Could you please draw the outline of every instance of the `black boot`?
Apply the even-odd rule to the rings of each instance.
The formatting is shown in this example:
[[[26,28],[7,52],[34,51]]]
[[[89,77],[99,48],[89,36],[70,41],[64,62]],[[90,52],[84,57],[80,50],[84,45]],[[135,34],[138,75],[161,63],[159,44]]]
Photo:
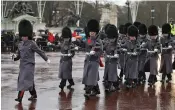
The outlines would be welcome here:
[[[168,83],[172,80],[172,76],[170,72],[168,75],[167,73],[167,78],[169,78],[165,81]]]
[[[65,85],[66,85],[66,79],[62,79],[60,83],[59,88],[61,88],[61,90],[63,90]]]
[[[33,95],[29,98],[27,99],[30,101],[32,101],[37,99],[37,95]]]
[[[22,102],[23,94],[24,96],[24,91],[19,91],[18,94],[18,98],[15,99],[16,102],[17,100],[20,104]]]
[[[72,86],[75,85],[73,79],[68,79],[69,85],[66,87],[69,89],[71,89]]]
[[[115,89],[115,91],[120,90],[119,83],[117,82],[113,82],[113,85]]]
[[[35,86],[33,86],[33,90],[28,92],[31,94],[31,97],[27,99],[30,101],[36,100],[37,98],[37,94],[35,88]]]
[[[164,83],[166,75],[166,73],[164,73],[162,74],[162,78],[161,82]]]

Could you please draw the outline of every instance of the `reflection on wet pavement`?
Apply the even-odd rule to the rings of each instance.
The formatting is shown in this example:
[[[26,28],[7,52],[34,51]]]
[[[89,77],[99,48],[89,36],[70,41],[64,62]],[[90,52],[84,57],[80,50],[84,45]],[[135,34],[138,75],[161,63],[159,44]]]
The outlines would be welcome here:
[[[117,92],[111,93],[105,93],[102,81],[104,68],[100,68],[100,79],[99,84],[101,93],[98,97],[93,97],[89,100],[85,100],[84,95],[84,89],[83,91],[84,85],[80,82],[82,81],[83,69],[84,54],[80,52],[73,58],[73,77],[75,81],[75,85],[71,91],[66,88],[62,92],[58,87],[60,80],[58,77],[58,71],[60,55],[59,53],[47,53],[52,63],[48,65],[40,56],[36,55],[36,63],[35,76],[36,90],[38,95],[38,99],[36,101],[30,102],[27,100],[30,96],[29,92],[25,92],[22,105],[14,101],[17,95],[16,86],[17,88],[17,79],[19,70],[18,68],[19,62],[14,62],[10,60],[9,54],[2,54],[1,57],[1,87],[1,106],[2,110],[66,110],[124,110],[175,110],[175,74],[173,74],[173,83],[166,84],[168,83],[163,84],[159,82],[156,83],[154,87],[149,87],[147,84],[139,86],[137,88],[126,90],[123,84],[121,86],[121,90]],[[147,72],[147,79],[149,75]],[[158,75],[158,76],[160,80],[160,75]]]

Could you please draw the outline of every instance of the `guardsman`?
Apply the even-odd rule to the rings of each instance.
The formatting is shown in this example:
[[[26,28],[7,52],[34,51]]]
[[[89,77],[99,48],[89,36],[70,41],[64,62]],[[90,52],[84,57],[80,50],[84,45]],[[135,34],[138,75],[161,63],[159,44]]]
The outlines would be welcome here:
[[[72,39],[72,36],[71,31],[69,27],[64,27],[62,30],[62,36],[61,36],[63,39],[63,41],[61,45],[61,56],[59,70],[59,78],[61,78],[61,81],[59,86],[61,89],[62,91],[64,88],[64,86],[66,86],[66,82],[68,79],[69,85],[66,87],[69,88],[70,89],[72,85],[73,87],[74,83],[72,76],[72,58],[75,54],[74,47],[72,44],[71,37]]]
[[[24,94],[24,91],[29,91],[31,95],[31,97],[27,100],[34,100],[37,98],[37,94],[35,88],[34,80],[35,62],[35,52],[39,54],[43,59],[49,63],[50,63],[50,61],[43,51],[41,50],[40,49],[34,41],[32,41],[33,27],[29,20],[23,20],[21,21],[20,22],[18,28],[19,33],[19,37],[23,40],[19,43],[18,48],[18,53],[16,57],[13,55],[14,62],[15,61],[20,60],[20,64],[19,68],[20,68],[18,79],[18,81],[17,90],[19,91],[18,96],[15,100],[16,101],[21,102]]]
[[[105,86],[105,90],[109,92],[119,90],[118,71],[117,73],[118,69],[117,67],[118,63],[118,58],[119,58],[117,45],[118,35],[118,31],[115,25],[110,25],[107,29],[106,33],[107,35],[107,40],[106,38],[107,42],[104,44],[104,48],[103,48],[105,52],[105,67],[104,74]]]
[[[146,81],[146,77],[144,68],[147,58],[146,60],[147,56],[147,52],[146,49],[143,48],[142,50],[142,47],[140,47],[139,57],[138,68],[139,73],[138,76],[138,83],[142,84],[143,83]],[[139,35],[137,41],[138,39],[139,44],[141,44],[141,46],[147,43],[148,41],[147,32],[147,28],[145,24],[141,24],[141,26],[140,24],[138,28],[139,30]]]
[[[134,25],[130,25],[132,26],[129,26],[127,31],[127,35],[129,39],[125,44],[121,45],[122,49],[121,47],[122,51],[123,50],[122,48],[124,48],[126,52],[126,57],[125,72],[126,86],[127,88],[136,87],[137,80],[138,76],[138,58],[139,46],[137,41],[138,31],[137,27],[134,26]]]
[[[73,40],[75,44],[83,48],[85,48],[86,55],[84,63],[83,81],[82,82],[85,86],[85,97],[88,98],[90,97],[88,96],[100,94],[100,90],[98,84],[99,78],[99,74],[100,58],[103,52],[103,48],[102,41],[101,42],[98,32],[99,34],[99,24],[97,20],[93,19],[92,19],[88,22],[87,26],[89,34],[89,35],[88,39],[84,42],[80,40],[76,40],[76,41]]]
[[[150,39],[146,44],[142,45],[143,48],[147,48],[147,56],[149,60],[150,64],[149,67],[150,65],[150,73],[148,81],[148,85],[152,86],[153,85],[154,85],[156,81],[157,83],[157,79],[156,75],[158,74],[158,58],[159,58],[158,54],[161,53],[161,46],[158,34],[158,30],[157,26],[153,25],[149,26],[148,30],[148,34]]]
[[[163,83],[165,81],[166,75],[168,79],[167,78],[167,82],[171,81],[172,78],[170,77],[172,77],[171,74],[173,72],[172,69],[172,57],[173,45],[173,41],[171,35],[171,27],[168,23],[164,23],[166,24],[163,24],[162,29],[162,36],[160,40],[162,45],[162,51],[161,58],[160,73],[162,73],[162,78],[161,82]]]

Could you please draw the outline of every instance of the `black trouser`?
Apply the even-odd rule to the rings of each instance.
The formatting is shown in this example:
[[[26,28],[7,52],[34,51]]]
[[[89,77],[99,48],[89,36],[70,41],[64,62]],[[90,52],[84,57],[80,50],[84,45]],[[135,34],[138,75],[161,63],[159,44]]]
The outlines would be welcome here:
[[[166,80],[165,79],[167,75],[167,77],[170,81],[172,78],[172,77],[171,73],[167,74],[168,73],[163,73],[162,76],[162,80]]]
[[[66,79],[62,79],[60,83],[60,87],[61,85],[62,87],[66,86],[66,81],[68,80],[68,81],[70,85],[74,85],[74,83],[73,79]]]
[[[138,76],[139,80],[146,80],[146,76],[144,71],[140,71]]]
[[[37,94],[35,89],[35,85],[34,83],[32,90],[29,90],[29,93],[33,96],[37,97]],[[19,91],[18,94],[18,98],[23,98],[24,92],[26,91]]]
[[[100,91],[98,83],[96,86],[90,86],[86,85],[85,87],[86,89],[85,90],[86,94],[90,94],[92,92],[90,91],[99,92]]]
[[[109,81],[105,83],[105,88],[110,89],[112,85],[116,88],[118,88],[119,84],[116,80],[116,82],[113,82]]]
[[[122,78],[124,73],[122,72],[124,72],[123,69],[121,69],[120,74],[120,78]]]
[[[157,78],[156,75],[150,75],[148,81],[149,83],[153,83],[157,82]]]

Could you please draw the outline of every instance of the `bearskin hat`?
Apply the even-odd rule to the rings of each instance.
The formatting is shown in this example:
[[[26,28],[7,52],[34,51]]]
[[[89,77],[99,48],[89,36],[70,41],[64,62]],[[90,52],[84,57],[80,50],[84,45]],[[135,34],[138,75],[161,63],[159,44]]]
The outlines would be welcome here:
[[[119,33],[122,34],[126,34],[127,32],[125,28],[125,25],[120,25],[119,28]]]
[[[147,33],[147,28],[145,24],[141,24],[141,26],[140,24],[138,28],[139,30],[139,34],[142,35],[146,35]]]
[[[112,25],[108,26],[108,27],[106,31],[107,37],[110,38],[118,38],[118,30],[115,25]]]
[[[148,33],[151,37],[152,36],[158,35],[158,30],[157,26],[153,25],[152,25],[148,27]]]
[[[18,27],[19,37],[27,36],[29,40],[32,40],[33,34],[33,27],[30,21],[23,19],[25,20],[21,20],[19,23]]]
[[[139,26],[140,24],[141,26],[141,23],[136,21],[132,24],[138,28]]]
[[[108,28],[111,24],[110,25],[109,23],[105,25],[104,30],[106,34]]]
[[[89,36],[89,34],[87,26],[86,28],[85,26],[84,31],[87,39]]]
[[[125,31],[127,34],[128,27],[132,25],[131,23],[126,23],[125,26]]]
[[[171,28],[170,24],[166,23],[162,25],[162,34],[170,34],[171,32]]]
[[[72,38],[72,33],[69,27],[64,27],[62,30],[62,36],[61,34],[62,38]]]
[[[88,31],[89,32],[97,32],[98,34],[99,30],[99,22],[97,20],[93,19],[92,19],[90,20],[89,20],[87,25]]]
[[[132,25],[130,27],[129,25],[127,32],[129,37],[130,36],[135,36],[137,39],[138,34],[138,30],[136,26]]]

